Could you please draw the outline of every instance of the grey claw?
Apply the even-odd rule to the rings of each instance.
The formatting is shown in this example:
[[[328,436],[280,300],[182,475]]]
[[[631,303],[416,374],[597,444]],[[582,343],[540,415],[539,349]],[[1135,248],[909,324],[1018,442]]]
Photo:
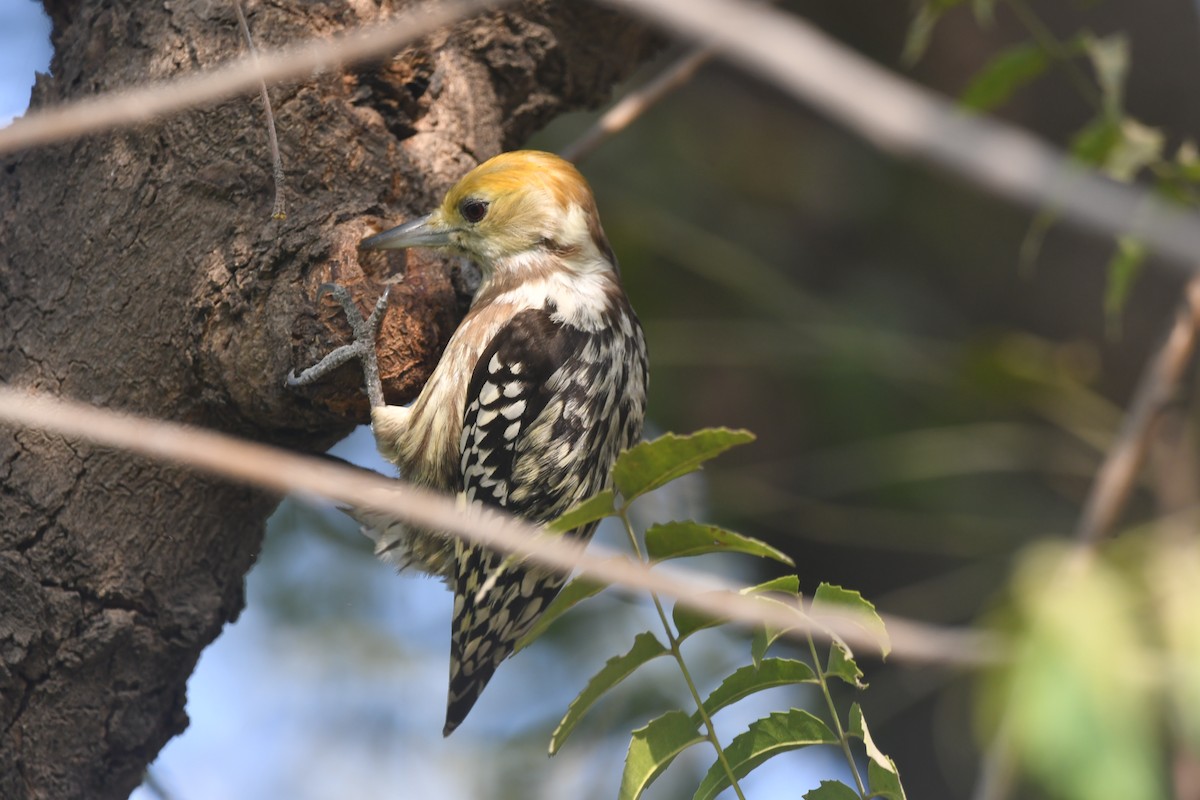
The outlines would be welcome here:
[[[316,299],[318,302],[327,293],[332,294],[342,307],[353,332],[354,342],[337,348],[314,365],[298,373],[293,369],[285,379],[285,386],[290,388],[310,384],[352,358],[358,358],[362,363],[368,397],[373,408],[384,404],[376,357],[375,344],[379,327],[385,312],[391,287],[386,289],[375,305],[370,316],[365,319],[345,287],[335,283],[324,283],[319,287]]]
[[[385,313],[389,301],[391,286],[387,286],[382,294],[377,301],[370,315],[365,322],[366,328],[373,333],[377,332],[380,324]]]

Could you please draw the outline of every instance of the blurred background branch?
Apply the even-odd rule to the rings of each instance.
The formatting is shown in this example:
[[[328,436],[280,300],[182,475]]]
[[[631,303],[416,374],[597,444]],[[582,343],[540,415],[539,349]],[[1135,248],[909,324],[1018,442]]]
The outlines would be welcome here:
[[[1155,431],[1169,405],[1177,400],[1184,374],[1193,362],[1200,325],[1200,278],[1193,278],[1185,287],[1177,316],[1158,352],[1153,356],[1137,388],[1116,440],[1106,455],[1086,500],[1075,538],[1086,548],[1093,549],[1112,530],[1127,503],[1155,440]]]

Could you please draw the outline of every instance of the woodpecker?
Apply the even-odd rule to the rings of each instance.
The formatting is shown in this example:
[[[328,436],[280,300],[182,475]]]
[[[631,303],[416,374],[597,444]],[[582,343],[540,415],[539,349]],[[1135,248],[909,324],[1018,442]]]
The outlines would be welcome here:
[[[407,408],[384,404],[374,342],[387,300],[385,293],[365,320],[344,288],[330,287],[349,318],[356,339],[287,382],[292,386],[310,383],[351,358],[362,360],[377,447],[407,482],[457,496],[460,502],[502,508],[535,523],[545,523],[608,486],[616,455],[641,439],[648,380],[648,357],[642,329],[621,284],[617,262],[604,233],[590,186],[572,164],[547,152],[519,151],[496,156],[464,175],[434,212],[361,241],[360,249],[436,248],[467,257],[479,266],[483,278],[469,309],[417,399]],[[410,567],[443,578],[454,593],[447,714],[443,734],[448,736],[463,721],[494,672],[564,584],[566,578],[433,531],[417,529],[367,513],[358,513],[380,556],[402,568]],[[586,541],[596,528],[592,523],[567,534]]]

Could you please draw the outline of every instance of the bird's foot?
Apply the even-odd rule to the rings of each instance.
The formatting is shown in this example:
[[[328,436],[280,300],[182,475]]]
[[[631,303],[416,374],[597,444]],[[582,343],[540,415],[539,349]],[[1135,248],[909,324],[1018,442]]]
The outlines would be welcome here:
[[[359,359],[362,364],[368,398],[372,408],[383,406],[384,402],[375,344],[381,322],[387,307],[391,287],[386,289],[377,301],[370,315],[364,318],[346,288],[338,284],[327,283],[321,285],[317,297],[318,303],[325,293],[330,293],[341,305],[353,332],[353,341],[335,349],[318,362],[297,374],[295,370],[287,376],[285,383],[289,388],[311,384],[351,359]]]

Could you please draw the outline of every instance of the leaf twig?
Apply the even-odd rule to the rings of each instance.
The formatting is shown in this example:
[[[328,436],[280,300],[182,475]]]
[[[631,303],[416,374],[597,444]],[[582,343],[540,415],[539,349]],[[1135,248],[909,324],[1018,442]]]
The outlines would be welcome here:
[[[746,800],[735,773],[716,732],[715,726],[688,668],[680,647],[681,639],[674,630],[665,612],[661,600],[656,592],[651,591],[651,598],[669,644],[669,649],[686,683],[706,732],[706,738],[715,750],[718,761],[739,800]],[[627,503],[619,510],[619,516],[630,543],[640,563],[646,563],[630,521]]]
[[[839,741],[839,744],[855,782],[860,797],[867,798],[867,789],[862,778],[856,761],[850,749],[849,739],[843,726],[831,693],[825,669],[822,665],[815,641],[810,631],[807,637],[807,641],[815,675],[819,683],[833,726],[833,730]]]

